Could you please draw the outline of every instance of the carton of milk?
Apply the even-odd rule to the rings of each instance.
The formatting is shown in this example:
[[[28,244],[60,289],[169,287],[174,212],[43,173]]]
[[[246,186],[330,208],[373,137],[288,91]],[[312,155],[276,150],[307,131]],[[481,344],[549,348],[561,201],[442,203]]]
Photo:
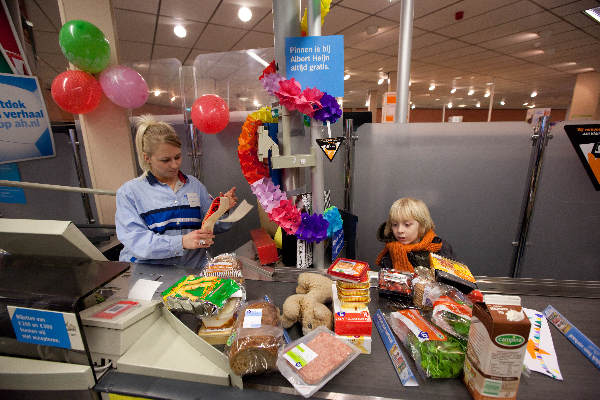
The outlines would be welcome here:
[[[483,303],[474,303],[464,368],[464,382],[472,396],[476,400],[516,399],[530,328],[530,322],[521,307],[520,298],[515,296],[486,295]]]

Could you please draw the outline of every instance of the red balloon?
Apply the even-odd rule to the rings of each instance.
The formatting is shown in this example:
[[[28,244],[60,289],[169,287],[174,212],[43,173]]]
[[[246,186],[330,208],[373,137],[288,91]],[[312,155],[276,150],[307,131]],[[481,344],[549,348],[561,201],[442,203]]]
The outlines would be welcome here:
[[[93,110],[99,105],[102,95],[102,90],[98,81],[90,74],[86,72],[78,70],[68,70],[58,75],[53,81],[51,88],[51,94],[56,104],[62,109],[68,112],[76,114],[82,114],[87,113]]]
[[[217,95],[213,94],[209,94],[199,97],[193,104],[191,110],[191,116],[194,126],[199,130],[208,134],[216,134],[225,128],[229,121],[229,109],[227,103]]]

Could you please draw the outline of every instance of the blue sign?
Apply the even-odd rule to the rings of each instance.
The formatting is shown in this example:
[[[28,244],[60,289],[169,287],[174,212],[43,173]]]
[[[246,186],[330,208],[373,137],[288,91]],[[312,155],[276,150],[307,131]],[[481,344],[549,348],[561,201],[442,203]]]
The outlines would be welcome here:
[[[26,202],[24,190],[20,188],[16,187],[0,186],[0,202],[9,203],[16,203],[25,204]],[[0,166],[0,180],[21,181],[17,163],[10,163],[1,165]]]
[[[54,143],[50,128],[50,124],[44,100],[36,77],[7,74],[0,74],[0,164],[55,156]]]
[[[75,315],[71,313],[65,313],[34,309],[8,306],[9,313],[14,332],[18,341],[23,342],[63,348],[81,350],[83,349],[81,337]]]
[[[336,260],[340,253],[344,245],[344,236],[343,229],[339,229],[339,230],[333,233],[332,240],[332,262]]]
[[[342,34],[332,36],[289,37],[285,39],[286,75],[288,79],[294,78],[301,84],[303,89],[308,88],[316,88],[335,97],[344,97],[344,43]]]

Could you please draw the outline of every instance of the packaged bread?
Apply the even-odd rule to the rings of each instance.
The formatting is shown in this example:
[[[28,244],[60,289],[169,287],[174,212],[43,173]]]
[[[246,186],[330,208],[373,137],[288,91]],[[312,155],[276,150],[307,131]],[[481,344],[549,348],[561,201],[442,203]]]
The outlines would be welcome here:
[[[354,345],[336,337],[334,333],[323,326],[319,327],[297,340],[285,346],[279,353],[277,365],[280,372],[294,387],[300,394],[306,398],[310,397],[327,383],[331,379],[340,372],[353,360],[360,354],[360,350]]]
[[[221,278],[228,278],[233,279],[242,285],[244,282],[242,270],[242,264],[234,253],[224,253],[210,259],[209,260],[203,270],[203,276],[213,276]]]
[[[247,303],[239,309],[238,314],[231,337],[227,340],[227,352],[231,369],[237,375],[259,374],[276,368],[277,355],[279,348],[283,343],[283,331],[279,316],[279,310],[273,303],[263,300],[255,300]]]
[[[202,324],[206,329],[215,330],[229,328],[233,325],[235,318],[235,312],[241,301],[241,299],[231,297],[225,304],[222,309],[212,316],[202,317]]]

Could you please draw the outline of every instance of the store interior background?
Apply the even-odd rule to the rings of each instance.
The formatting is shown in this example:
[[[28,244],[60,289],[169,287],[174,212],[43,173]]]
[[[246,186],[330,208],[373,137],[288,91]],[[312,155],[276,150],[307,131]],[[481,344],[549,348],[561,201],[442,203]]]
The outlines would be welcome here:
[[[410,98],[415,108],[410,110],[409,121],[422,123],[405,125],[371,124],[358,128],[357,134],[353,214],[358,214],[357,257],[372,262],[381,246],[375,239],[375,228],[386,218],[389,205],[400,196],[420,197],[429,204],[440,235],[453,244],[459,258],[469,264],[476,275],[509,276],[527,181],[532,127],[524,122],[528,107],[552,108],[552,122],[568,120],[578,84],[593,89],[587,99],[593,110],[589,119],[599,119],[600,25],[580,12],[600,5],[597,0],[416,0],[412,47]],[[249,59],[241,64],[231,60],[249,49],[267,49],[273,46],[272,0],[137,0],[97,1],[111,9],[115,41],[110,44],[120,63],[134,68],[144,76],[152,92],[146,105],[125,116],[145,114],[166,115],[184,139],[186,154],[192,148],[181,110],[194,99],[194,87],[201,95],[213,89],[228,98],[232,112],[254,111],[257,104],[265,105],[265,96],[256,79],[263,67]],[[554,125],[538,193],[522,277],[600,280],[597,244],[600,200],[559,123]],[[334,0],[323,27],[322,35],[345,35],[344,63],[349,79],[345,81],[344,111],[371,111],[373,121],[380,122],[383,92],[395,90],[401,1]],[[69,136],[58,126],[74,122],[74,116],[59,109],[49,97],[52,80],[69,66],[57,43],[61,20],[58,3],[71,3],[67,0],[25,0],[18,3],[28,24],[22,24],[29,63],[45,90],[46,104],[53,125],[57,157],[19,163],[22,181],[78,186]],[[201,179],[212,194],[235,184],[239,197],[255,201],[240,171],[235,151],[244,117],[236,113],[223,133],[201,136]],[[25,189],[27,204],[0,204],[1,217],[73,220],[82,226],[88,223],[79,194]],[[93,187],[115,190],[126,179],[98,161],[87,159],[100,152],[95,142],[80,141],[87,180]],[[233,250],[249,240],[248,231],[259,226],[258,212],[254,211],[217,242],[215,252]],[[343,205],[344,160],[340,155],[325,167],[325,184],[332,192],[332,204]],[[112,225],[110,207],[100,203],[114,203],[114,199],[91,199],[98,223]],[[242,2],[253,10],[253,18],[244,24],[236,16]],[[309,149],[305,134],[294,136],[296,153]],[[182,40],[172,33],[174,24],[182,23],[189,33]],[[443,117],[463,115],[463,124],[441,123]],[[487,123],[490,97],[483,96],[493,89],[494,100],[491,123]],[[343,125],[340,121],[333,126],[333,136],[343,136]],[[210,89],[203,76],[219,71]],[[191,173],[189,157],[182,168]],[[197,78],[190,80],[190,71],[195,67]],[[85,232],[93,236],[99,230],[92,229]],[[130,152],[116,147],[115,152]]]

